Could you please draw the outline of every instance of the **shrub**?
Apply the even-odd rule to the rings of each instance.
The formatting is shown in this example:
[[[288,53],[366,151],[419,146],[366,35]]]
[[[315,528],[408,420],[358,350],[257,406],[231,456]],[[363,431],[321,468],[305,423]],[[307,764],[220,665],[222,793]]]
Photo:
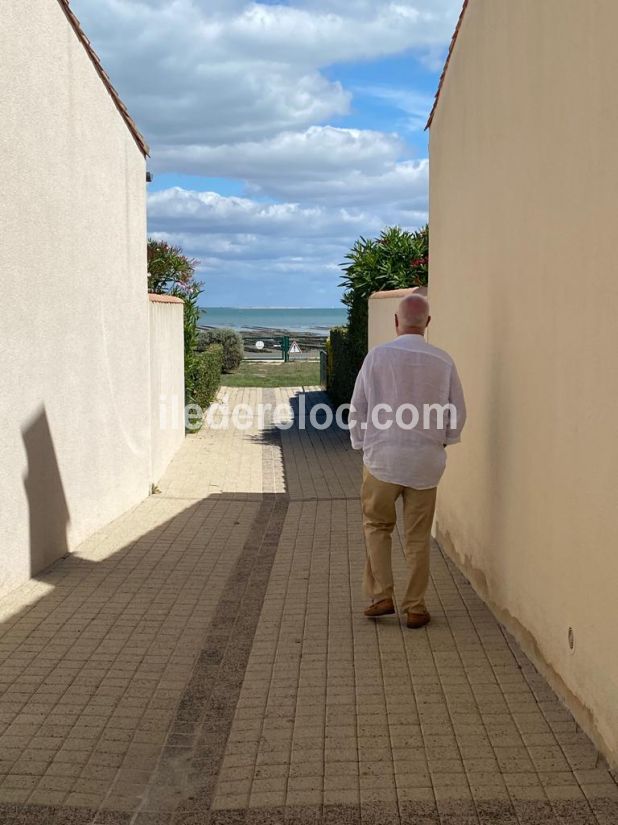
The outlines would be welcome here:
[[[348,306],[348,325],[331,331],[332,363],[328,390],[335,404],[348,403],[351,397],[355,380],[368,350],[368,302],[370,295],[376,292],[427,285],[428,279],[429,244],[429,228],[427,226],[415,232],[408,232],[396,227],[385,229],[377,240],[360,237],[346,257],[347,264],[342,265],[344,273],[340,285],[346,288],[342,302]]]
[[[203,351],[212,344],[220,344],[223,348],[223,372],[228,373],[232,372],[238,368],[244,356],[244,349],[243,340],[240,334],[234,330],[225,328],[219,329],[215,328],[206,330],[199,332],[197,340],[197,351]]]
[[[171,293],[174,288],[181,284],[184,285],[194,283],[195,270],[199,262],[197,259],[191,259],[184,255],[181,248],[162,241],[149,238],[147,245],[148,291],[154,293]]]
[[[357,241],[346,257],[347,264],[343,265],[344,274],[340,284],[345,290],[343,301],[348,307],[348,325],[350,333],[350,343],[357,357],[365,358],[368,347],[368,299],[374,292],[428,285],[429,237],[429,228],[426,226],[418,231],[410,232],[394,227],[385,229],[377,239],[366,239],[362,237]]]
[[[349,307],[355,297],[367,300],[372,293],[376,292],[428,285],[429,245],[429,227],[426,226],[414,232],[405,231],[398,227],[386,228],[377,239],[366,239],[362,237],[356,242],[345,258],[348,263],[342,264],[344,274],[340,283],[346,290],[343,301]]]
[[[214,401],[221,382],[221,376],[223,365],[223,347],[219,344],[213,344],[203,351],[195,353],[194,361],[195,365],[195,389],[192,401],[204,409]]]
[[[327,390],[334,404],[339,405],[349,403],[351,399],[356,378],[364,356],[359,358],[350,345],[350,333],[348,327],[331,328],[328,349],[329,364],[328,362]]]

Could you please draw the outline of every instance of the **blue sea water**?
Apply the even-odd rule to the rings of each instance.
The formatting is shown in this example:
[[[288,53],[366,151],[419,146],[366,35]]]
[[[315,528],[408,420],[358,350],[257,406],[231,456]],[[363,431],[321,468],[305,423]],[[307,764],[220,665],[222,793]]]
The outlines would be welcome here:
[[[332,328],[346,323],[347,309],[343,306],[332,308],[251,308],[217,307],[200,308],[200,326],[228,327],[242,331],[266,329],[274,329],[283,331],[319,334],[326,334]]]

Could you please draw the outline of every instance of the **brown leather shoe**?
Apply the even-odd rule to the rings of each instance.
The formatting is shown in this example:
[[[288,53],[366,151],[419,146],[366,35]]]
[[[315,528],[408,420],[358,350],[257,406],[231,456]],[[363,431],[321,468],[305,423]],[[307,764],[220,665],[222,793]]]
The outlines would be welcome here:
[[[387,615],[392,615],[395,613],[395,609],[393,601],[391,598],[386,598],[373,604],[364,611],[364,616],[371,618],[375,618]]]
[[[422,628],[430,622],[431,618],[429,612],[426,610],[420,613],[416,613],[411,611],[407,611],[407,628],[414,629]]]

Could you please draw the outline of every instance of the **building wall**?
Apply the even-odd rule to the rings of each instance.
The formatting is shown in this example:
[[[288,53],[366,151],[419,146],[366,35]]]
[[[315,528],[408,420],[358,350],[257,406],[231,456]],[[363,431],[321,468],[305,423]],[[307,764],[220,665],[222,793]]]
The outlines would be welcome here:
[[[392,341],[396,335],[394,316],[401,300],[408,295],[417,292],[427,295],[426,287],[415,288],[396,290],[374,293],[369,300],[368,324],[369,322],[368,339],[369,350],[380,344]]]
[[[1,234],[0,277],[2,300],[0,331],[0,594],[16,586],[148,495],[150,479],[149,348],[146,260],[145,160],[56,0],[24,4],[23,0],[2,0],[0,39],[0,230]]]
[[[183,328],[184,304],[180,299],[165,295],[150,295],[150,399],[152,444],[151,449],[151,479],[155,484],[160,480],[171,460],[183,442],[185,435],[184,406],[184,333]]]
[[[439,494],[437,529],[439,540],[467,571],[475,585],[550,678],[585,727],[614,761],[618,761],[618,662],[615,633],[618,622],[618,441],[615,436],[615,413],[618,400],[618,280],[616,276],[616,200],[618,189],[618,106],[616,102],[618,4],[611,0],[566,4],[561,0],[470,0],[431,131],[431,250],[430,297],[434,318],[428,338],[454,355],[467,393],[470,419],[461,445],[449,453],[449,466]],[[574,651],[569,646],[569,627],[574,632]]]

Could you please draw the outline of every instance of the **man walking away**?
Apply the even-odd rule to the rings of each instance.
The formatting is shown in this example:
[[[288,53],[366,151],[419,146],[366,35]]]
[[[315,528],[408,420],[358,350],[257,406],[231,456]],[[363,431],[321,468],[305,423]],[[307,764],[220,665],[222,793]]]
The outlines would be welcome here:
[[[364,468],[361,498],[367,553],[364,581],[365,593],[373,602],[364,615],[374,618],[395,613],[391,558],[392,534],[396,524],[396,501],[401,496],[403,500],[406,557],[410,573],[401,608],[406,614],[408,628],[421,628],[431,620],[424,601],[428,585],[431,533],[438,484],[446,466],[445,447],[459,442],[466,415],[462,386],[452,358],[445,352],[427,343],[423,337],[430,320],[428,300],[419,294],[412,294],[402,301],[395,316],[396,339],[369,352],[356,381],[350,416],[350,434],[353,448],[364,451]]]

